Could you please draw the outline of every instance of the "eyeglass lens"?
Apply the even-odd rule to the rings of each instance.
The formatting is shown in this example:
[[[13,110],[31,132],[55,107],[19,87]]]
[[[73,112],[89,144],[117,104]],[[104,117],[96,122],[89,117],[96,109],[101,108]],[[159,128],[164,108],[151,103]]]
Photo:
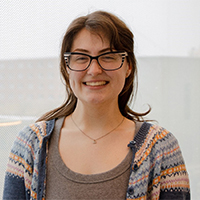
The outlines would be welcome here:
[[[109,54],[104,54],[99,56],[97,59],[98,60],[98,64],[104,69],[107,70],[114,70],[120,68],[123,63],[123,61],[125,56],[120,53],[107,53]],[[79,54],[71,54],[68,58],[67,63],[70,69],[80,71],[82,71],[89,67],[90,63],[91,63],[92,59],[89,55],[82,54],[78,53]],[[94,59],[96,59],[96,58],[92,58]]]

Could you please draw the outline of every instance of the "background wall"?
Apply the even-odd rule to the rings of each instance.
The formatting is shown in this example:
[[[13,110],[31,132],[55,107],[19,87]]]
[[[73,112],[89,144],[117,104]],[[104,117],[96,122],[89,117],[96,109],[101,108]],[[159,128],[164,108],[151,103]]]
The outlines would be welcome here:
[[[199,154],[200,148],[198,144],[200,140],[200,122],[199,111],[200,93],[199,89],[200,83],[199,77],[200,73],[200,1],[196,0],[139,0],[108,0],[99,1],[95,0],[75,1],[63,0],[22,0],[12,1],[2,0],[0,4],[0,123],[0,198],[2,193],[4,174],[10,149],[17,132],[27,125],[31,123],[39,116],[45,112],[61,104],[65,98],[64,89],[59,73],[59,51],[62,39],[68,25],[76,17],[100,9],[115,13],[127,23],[135,35],[135,51],[138,62],[139,87],[136,100],[131,104],[136,111],[145,111],[148,103],[152,106],[152,111],[148,118],[157,120],[159,124],[171,131],[179,141],[190,177],[192,193],[192,199],[197,200],[200,195],[200,181],[200,159]]]

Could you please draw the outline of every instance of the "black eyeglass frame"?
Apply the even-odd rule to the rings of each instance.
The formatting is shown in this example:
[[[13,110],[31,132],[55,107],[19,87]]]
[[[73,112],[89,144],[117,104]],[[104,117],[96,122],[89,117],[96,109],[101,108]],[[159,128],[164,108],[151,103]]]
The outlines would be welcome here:
[[[128,53],[125,51],[112,51],[114,52],[110,51],[112,52],[107,52],[99,55],[97,56],[92,56],[84,53],[76,52],[65,52],[64,54],[64,58],[66,62],[67,67],[70,69],[70,70],[79,72],[84,71],[88,69],[93,59],[97,60],[98,63],[101,68],[106,71],[114,71],[120,69],[122,67],[126,56],[128,56]],[[115,69],[107,69],[103,68],[99,62],[98,58],[101,56],[106,55],[111,53],[121,54],[122,56],[122,62],[120,66],[121,67],[119,67]],[[90,59],[90,61],[88,65],[85,69],[81,70],[77,70],[70,68],[69,64],[68,66],[68,62],[67,60],[70,55],[84,55],[89,57]]]

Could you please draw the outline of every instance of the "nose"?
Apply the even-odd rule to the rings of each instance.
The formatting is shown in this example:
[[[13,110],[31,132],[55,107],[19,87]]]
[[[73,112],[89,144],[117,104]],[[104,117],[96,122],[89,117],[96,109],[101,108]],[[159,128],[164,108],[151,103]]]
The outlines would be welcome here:
[[[98,60],[93,59],[90,64],[89,69],[88,67],[87,73],[93,76],[95,76],[102,73],[103,70],[97,61]]]

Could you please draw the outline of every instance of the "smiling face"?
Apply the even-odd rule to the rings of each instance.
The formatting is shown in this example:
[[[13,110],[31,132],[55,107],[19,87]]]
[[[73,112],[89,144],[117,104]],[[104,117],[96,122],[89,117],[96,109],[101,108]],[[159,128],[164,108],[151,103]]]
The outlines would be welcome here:
[[[67,69],[69,76],[69,80],[71,88],[78,100],[78,102],[93,104],[108,103],[113,103],[118,104],[118,96],[123,89],[126,77],[128,77],[131,71],[131,68],[126,59],[121,69],[114,71],[106,71],[102,69],[99,65],[96,60],[92,61],[89,68],[87,70],[80,72],[72,71],[69,69]],[[85,53],[94,56],[110,51],[110,43],[106,37],[100,36],[91,32],[84,28],[77,34],[72,44],[71,52],[76,52]]]

